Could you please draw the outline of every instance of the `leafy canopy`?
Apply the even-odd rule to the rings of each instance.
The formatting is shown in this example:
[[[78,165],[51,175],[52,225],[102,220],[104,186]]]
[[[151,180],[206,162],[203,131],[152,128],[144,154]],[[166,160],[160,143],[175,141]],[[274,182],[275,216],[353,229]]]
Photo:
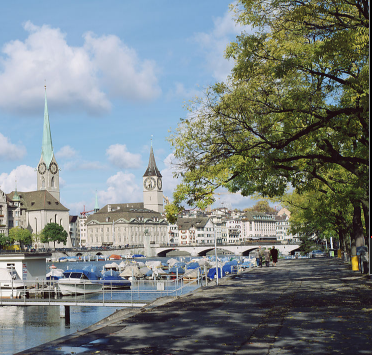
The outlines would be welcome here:
[[[28,245],[32,243],[32,234],[28,229],[24,229],[20,227],[16,226],[18,227],[14,227],[9,230],[9,237],[13,245],[15,241],[16,242],[19,242],[21,246],[26,245]]]
[[[66,244],[68,236],[67,232],[65,231],[63,227],[56,223],[48,223],[44,228],[41,233],[40,239],[42,243],[54,242],[55,246],[55,242]]]
[[[369,173],[369,7],[367,1],[313,0],[298,1],[270,0],[240,0],[234,8],[238,23],[255,28],[255,33],[244,32],[226,49],[226,56],[236,62],[229,81],[218,83],[208,89],[204,98],[195,100],[189,107],[190,115],[181,121],[169,139],[175,150],[175,156],[180,162],[178,175],[183,179],[174,194],[174,206],[179,210],[183,202],[203,208],[214,201],[213,191],[221,185],[232,192],[240,191],[245,197],[257,192],[264,196],[279,196],[284,194],[289,184],[301,193],[314,190],[314,181],[320,183],[324,189],[339,192],[343,198],[368,205]]]

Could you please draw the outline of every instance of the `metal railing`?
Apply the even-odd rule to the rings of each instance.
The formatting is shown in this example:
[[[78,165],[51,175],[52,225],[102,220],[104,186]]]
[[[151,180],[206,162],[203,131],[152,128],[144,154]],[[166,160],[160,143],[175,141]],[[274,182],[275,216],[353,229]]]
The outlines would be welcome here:
[[[133,280],[130,287],[121,287],[120,283],[126,285],[128,281],[104,280],[85,281],[81,280],[75,284],[71,283],[70,291],[68,295],[62,295],[62,285],[63,281],[53,280],[44,280],[22,281],[23,285],[22,287],[15,285],[11,286],[9,281],[0,281],[0,305],[63,305],[102,306],[109,306],[140,307],[157,299],[164,296],[175,297],[193,291],[202,285],[203,279],[200,271],[197,278],[190,280],[185,280],[180,276],[176,275],[174,279],[170,280]],[[95,284],[96,290],[89,289]]]

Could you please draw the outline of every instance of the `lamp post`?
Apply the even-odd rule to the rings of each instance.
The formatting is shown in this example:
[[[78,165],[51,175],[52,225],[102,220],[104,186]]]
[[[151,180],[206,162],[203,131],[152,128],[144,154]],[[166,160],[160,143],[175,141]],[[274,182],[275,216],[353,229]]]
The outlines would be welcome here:
[[[218,267],[217,249],[217,243],[216,232],[214,229],[214,234],[215,250],[216,266],[216,274],[217,278],[216,281],[217,285],[219,284]]]

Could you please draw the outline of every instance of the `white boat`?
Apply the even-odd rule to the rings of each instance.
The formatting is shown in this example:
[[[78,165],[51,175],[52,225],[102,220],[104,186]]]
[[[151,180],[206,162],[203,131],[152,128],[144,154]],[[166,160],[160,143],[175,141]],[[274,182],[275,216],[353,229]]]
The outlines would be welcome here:
[[[102,290],[102,285],[94,274],[90,272],[85,270],[76,269],[74,270],[68,270],[63,273],[64,277],[58,280],[59,289],[62,295],[75,295],[95,293]]]
[[[17,274],[16,270],[12,269],[4,268],[0,268],[0,298],[15,298],[28,297],[28,291],[25,283]]]

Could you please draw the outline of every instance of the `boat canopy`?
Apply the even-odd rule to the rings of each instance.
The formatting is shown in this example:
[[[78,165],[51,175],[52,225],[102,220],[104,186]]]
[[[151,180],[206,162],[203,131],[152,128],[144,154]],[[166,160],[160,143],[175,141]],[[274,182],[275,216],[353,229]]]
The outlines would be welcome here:
[[[82,269],[73,269],[69,270],[66,270],[63,274],[65,278],[79,278],[93,280],[97,280],[99,279],[95,273]]]

